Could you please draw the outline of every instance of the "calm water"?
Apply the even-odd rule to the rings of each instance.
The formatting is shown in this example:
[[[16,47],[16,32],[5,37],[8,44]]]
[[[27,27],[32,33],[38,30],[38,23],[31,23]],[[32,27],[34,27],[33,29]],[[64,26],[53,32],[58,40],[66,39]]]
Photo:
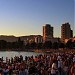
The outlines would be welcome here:
[[[33,55],[34,56],[39,55],[44,53],[32,52],[23,52],[11,51],[0,51],[0,57],[3,57],[4,61],[5,60],[7,56],[10,60],[11,57],[18,56],[22,55],[24,60],[25,56],[32,56]]]

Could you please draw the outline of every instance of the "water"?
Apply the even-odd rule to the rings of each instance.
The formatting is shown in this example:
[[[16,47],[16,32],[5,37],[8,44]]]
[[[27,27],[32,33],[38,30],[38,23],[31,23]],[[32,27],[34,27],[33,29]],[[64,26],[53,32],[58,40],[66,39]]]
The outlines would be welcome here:
[[[0,51],[0,58],[4,57],[3,58],[5,61],[7,56],[9,60],[12,56],[13,57],[22,55],[24,60],[25,56],[32,56],[33,55],[34,56],[39,55],[44,53],[32,52],[23,52],[11,51]]]

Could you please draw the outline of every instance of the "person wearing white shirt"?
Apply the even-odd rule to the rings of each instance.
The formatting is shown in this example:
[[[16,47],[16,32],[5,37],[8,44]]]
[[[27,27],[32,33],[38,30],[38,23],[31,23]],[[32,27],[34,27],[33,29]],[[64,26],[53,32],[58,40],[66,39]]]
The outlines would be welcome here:
[[[51,75],[56,75],[57,73],[57,67],[55,61],[54,61],[52,65],[51,71]]]

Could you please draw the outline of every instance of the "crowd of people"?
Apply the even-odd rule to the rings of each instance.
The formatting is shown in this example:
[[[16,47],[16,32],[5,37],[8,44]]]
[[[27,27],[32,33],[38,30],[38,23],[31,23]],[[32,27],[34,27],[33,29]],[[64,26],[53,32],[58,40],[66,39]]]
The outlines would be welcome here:
[[[42,54],[35,56],[33,56],[33,55],[29,57],[30,56],[25,56],[25,58],[21,55],[20,57],[16,56],[13,58],[11,56],[11,59],[8,59],[6,56],[6,62],[3,61],[3,56],[0,60],[0,75],[75,75],[75,52],[73,52],[69,51],[71,52],[66,52],[60,53],[62,52],[59,53],[45,54],[42,55]]]

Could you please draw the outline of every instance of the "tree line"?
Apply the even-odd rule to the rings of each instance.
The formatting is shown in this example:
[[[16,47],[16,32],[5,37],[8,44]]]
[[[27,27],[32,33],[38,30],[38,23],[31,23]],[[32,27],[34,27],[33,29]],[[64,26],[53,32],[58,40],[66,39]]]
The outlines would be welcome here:
[[[44,43],[35,43],[35,42],[24,44],[24,40],[23,42],[19,37],[18,40],[19,41],[13,42],[8,42],[4,40],[0,40],[0,50],[6,49],[10,49],[15,50],[13,49],[18,50],[32,49],[53,49],[64,48],[62,49],[66,48],[73,49],[75,48],[75,41],[72,42],[72,40],[70,40],[66,43],[58,42],[60,43],[56,42],[52,43],[51,41],[47,41]]]

